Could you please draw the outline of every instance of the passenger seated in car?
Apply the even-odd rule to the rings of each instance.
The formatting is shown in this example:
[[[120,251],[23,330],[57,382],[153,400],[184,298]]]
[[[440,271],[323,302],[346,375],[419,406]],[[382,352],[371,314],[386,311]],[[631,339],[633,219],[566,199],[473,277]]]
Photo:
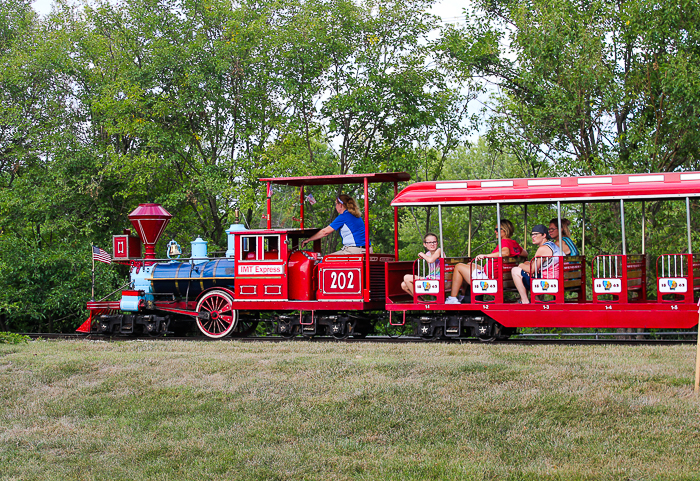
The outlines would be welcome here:
[[[542,223],[534,226],[531,232],[532,241],[538,248],[535,254],[535,260],[524,262],[511,270],[512,278],[520,296],[519,302],[523,304],[529,304],[528,292],[531,281],[530,273],[532,270],[532,277],[539,278],[557,278],[559,274],[559,260],[558,256],[564,256],[563,252],[559,249],[558,245],[551,241],[547,229]],[[541,257],[550,257],[550,259],[544,259]]]
[[[405,275],[401,287],[403,290],[413,297],[414,293],[414,281],[421,279],[440,279],[440,265],[439,260],[442,255],[442,251],[438,246],[438,239],[436,235],[430,232],[424,235],[423,244],[427,251],[424,253],[419,251],[418,256],[426,261],[428,274],[424,277],[420,277],[409,274]]]
[[[580,254],[574,242],[570,237],[570,229],[569,231],[570,221],[567,219],[562,217],[561,222],[562,239],[561,248],[566,256],[578,256]],[[558,222],[557,218],[554,218],[550,221],[549,226],[548,233],[552,241],[559,246],[559,237]]]
[[[449,304],[459,304],[460,300],[458,297],[460,289],[465,282],[468,289],[471,285],[472,279],[483,279],[487,278],[487,274],[478,268],[476,264],[459,263],[455,266],[453,274],[451,293],[444,303]],[[501,250],[500,254],[504,257],[512,257],[522,256],[526,257],[527,253],[515,240],[511,238],[514,233],[514,226],[511,221],[504,219],[500,222]],[[495,249],[489,254],[480,254],[475,257],[476,260],[487,258],[499,257],[498,244]],[[499,234],[498,230],[494,229],[497,239]]]

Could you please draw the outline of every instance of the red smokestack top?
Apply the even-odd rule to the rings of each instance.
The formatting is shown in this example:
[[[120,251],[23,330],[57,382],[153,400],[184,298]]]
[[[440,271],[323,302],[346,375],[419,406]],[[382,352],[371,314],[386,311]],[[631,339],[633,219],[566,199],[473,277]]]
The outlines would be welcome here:
[[[130,213],[128,217],[142,241],[145,248],[145,259],[155,259],[155,245],[162,234],[172,215],[163,208],[160,204],[154,203],[147,203],[145,204],[140,204],[135,210]]]

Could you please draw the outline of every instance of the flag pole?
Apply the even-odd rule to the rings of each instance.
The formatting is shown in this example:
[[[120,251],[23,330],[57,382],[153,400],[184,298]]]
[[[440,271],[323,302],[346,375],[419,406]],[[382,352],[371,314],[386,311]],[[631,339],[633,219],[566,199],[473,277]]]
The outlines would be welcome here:
[[[95,267],[94,250],[94,246],[91,245],[92,270],[92,278],[91,297],[91,301],[95,301]]]

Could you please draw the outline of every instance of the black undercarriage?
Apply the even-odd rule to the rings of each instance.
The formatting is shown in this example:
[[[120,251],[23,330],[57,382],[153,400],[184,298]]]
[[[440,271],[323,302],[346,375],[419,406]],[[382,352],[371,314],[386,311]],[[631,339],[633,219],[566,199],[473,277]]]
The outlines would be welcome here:
[[[428,315],[405,314],[394,312],[391,317],[385,312],[351,312],[305,311],[304,312],[276,313],[241,312],[235,327],[231,332],[230,337],[243,337],[253,335],[277,335],[287,338],[299,336],[305,337],[326,336],[342,339],[350,337],[363,338],[371,334],[395,336],[400,335],[413,335],[427,340],[440,339],[477,338],[486,342],[506,339],[515,333],[515,329],[506,328],[480,312],[455,314],[435,313]],[[194,317],[158,312],[133,314],[106,314],[98,316],[93,324],[93,333],[108,335],[149,335],[154,337],[172,335],[178,336],[201,335],[196,329]],[[264,329],[257,329],[262,322]]]

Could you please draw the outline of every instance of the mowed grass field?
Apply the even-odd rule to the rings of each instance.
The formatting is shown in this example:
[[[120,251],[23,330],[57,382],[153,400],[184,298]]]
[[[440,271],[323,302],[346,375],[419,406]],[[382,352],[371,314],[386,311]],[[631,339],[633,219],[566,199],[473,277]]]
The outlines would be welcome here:
[[[700,400],[692,394],[695,346],[531,346],[460,344],[357,344],[296,342],[270,343],[34,341],[23,345],[0,345],[0,479],[172,480],[287,479],[329,480],[338,479],[532,479],[609,479],[632,480],[700,479]]]

